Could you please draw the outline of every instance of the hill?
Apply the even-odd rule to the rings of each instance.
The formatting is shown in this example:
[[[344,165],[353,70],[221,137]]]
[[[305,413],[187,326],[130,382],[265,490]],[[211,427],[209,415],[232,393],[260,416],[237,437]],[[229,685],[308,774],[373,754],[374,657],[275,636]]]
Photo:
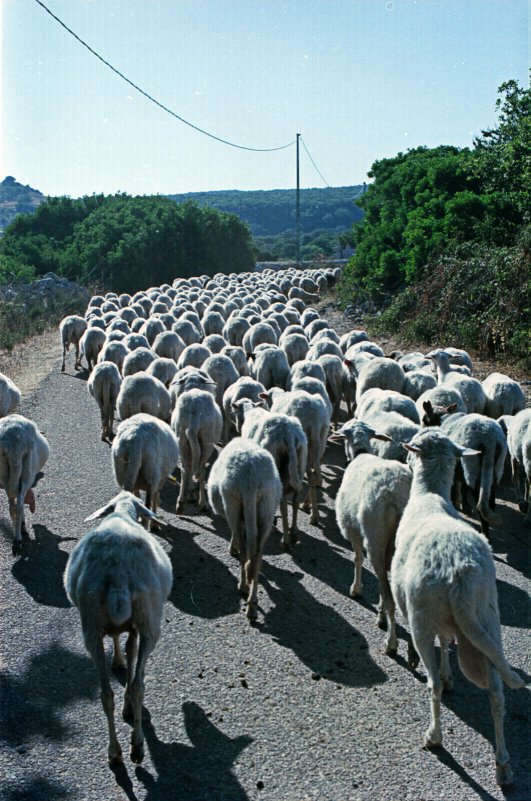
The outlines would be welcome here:
[[[19,213],[33,213],[40,204],[46,201],[46,196],[27,185],[25,186],[19,183],[11,176],[7,176],[0,184],[0,235]]]
[[[169,195],[171,199],[179,203],[193,201],[201,205],[209,205],[226,212],[232,212],[247,222],[254,237],[273,236],[294,230],[296,210],[296,189],[284,190],[239,191],[235,190],[203,192]],[[350,228],[352,224],[362,218],[363,213],[354,200],[363,193],[364,186],[337,187],[301,189],[300,196],[301,230],[303,234],[319,230],[340,232]]]

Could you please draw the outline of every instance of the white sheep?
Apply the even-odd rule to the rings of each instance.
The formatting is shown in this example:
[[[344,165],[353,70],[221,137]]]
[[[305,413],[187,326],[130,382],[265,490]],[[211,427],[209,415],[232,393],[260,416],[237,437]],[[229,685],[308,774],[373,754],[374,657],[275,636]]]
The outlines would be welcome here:
[[[139,347],[127,354],[122,365],[122,373],[123,377],[129,376],[141,371],[147,371],[149,366],[157,357],[154,351],[149,348]]]
[[[127,672],[123,712],[124,717],[133,719],[131,742],[131,760],[136,763],[142,762],[144,754],[144,737],[142,729],[142,711],[146,663],[160,636],[163,608],[172,586],[172,567],[168,556],[152,535],[136,522],[139,516],[152,521],[156,516],[131,493],[121,492],[110,502],[87,518],[85,522],[104,517],[103,521],[79,541],[69,556],[64,575],[64,584],[69,601],[79,609],[85,645],[94,662],[100,676],[102,705],[107,718],[109,734],[108,758],[111,765],[122,762],[122,752],[116,736],[114,720],[114,697],[107,671],[103,642],[104,636],[112,636],[114,643],[113,668],[124,666],[119,640],[120,633],[128,633],[126,648]]]
[[[85,357],[87,364],[89,374],[97,362],[99,354],[106,341],[106,336],[104,331],[97,327],[89,326],[83,334],[80,341],[80,349],[81,355]]]
[[[21,397],[20,391],[13,381],[7,376],[0,372],[0,418],[15,412],[19,405]]]
[[[179,445],[175,434],[168,424],[150,415],[141,413],[132,416],[119,424],[111,451],[115,481],[121,489],[137,494],[141,490],[146,490],[145,505],[156,514],[160,492],[166,480],[173,472],[179,461]]]
[[[161,381],[143,371],[140,371],[123,379],[118,396],[116,406],[120,419],[123,420],[137,413],[146,413],[163,420],[169,420],[171,412],[171,400],[169,392]]]
[[[230,553],[239,559],[241,564],[241,577],[238,587],[240,592],[247,594],[247,618],[251,621],[256,620],[257,587],[264,545],[271,531],[276,510],[282,496],[282,486],[274,460],[270,453],[252,441],[236,437],[221,452],[211,470],[208,482],[208,495],[211,506],[215,513],[224,516],[231,530]]]
[[[74,345],[75,351],[75,360],[74,369],[80,369],[81,367],[79,344],[82,337],[87,328],[87,321],[83,318],[77,315],[69,315],[62,320],[59,327],[61,343],[63,350],[61,372],[65,372],[65,365],[66,355],[71,345]]]
[[[479,687],[488,688],[495,731],[497,782],[502,785],[512,783],[512,774],[503,732],[504,700],[501,679],[513,688],[523,687],[524,682],[508,665],[503,652],[497,597],[495,568],[490,547],[485,538],[461,518],[449,499],[457,458],[475,453],[455,443],[439,430],[426,428],[406,447],[412,454],[413,479],[410,496],[396,534],[396,548],[391,567],[391,588],[396,603],[408,622],[416,654],[410,648],[409,663],[416,667],[419,653],[428,674],[428,685],[431,691],[431,722],[424,739],[427,748],[441,745],[440,703],[443,687],[451,688],[452,680],[448,656],[448,642],[456,636],[460,667],[467,677]],[[437,635],[441,644],[440,674],[437,669],[434,642]]]
[[[356,417],[363,420],[366,414],[370,414],[375,411],[382,412],[395,411],[419,425],[420,421],[419,414],[416,406],[412,399],[400,393],[393,390],[386,390],[378,388],[371,388],[364,393],[356,410]]]
[[[159,380],[169,389],[170,386],[177,372],[177,366],[174,360],[166,357],[158,357],[147,367],[146,372],[150,375],[152,375]]]
[[[214,450],[214,445],[220,441],[223,427],[223,418],[218,405],[210,392],[198,389],[191,389],[178,396],[176,405],[171,418],[171,426],[178,438],[182,468],[181,485],[176,508],[177,513],[181,513],[190,494],[193,476],[198,481],[199,489],[198,505],[201,510],[207,506],[205,492],[205,477],[206,465]]]
[[[355,556],[354,580],[350,588],[350,596],[354,598],[362,595],[363,546],[366,551],[378,580],[380,593],[378,621],[379,628],[388,631],[386,654],[391,655],[397,652],[397,641],[395,623],[395,606],[389,583],[388,574],[394,549],[396,530],[409,496],[412,476],[408,467],[394,460],[385,460],[371,453],[371,439],[381,435],[364,422],[357,422],[350,430],[350,463],[345,471],[335,504],[337,522],[343,536],[351,542]]]
[[[35,509],[35,500],[32,487],[39,472],[47,461],[49,454],[49,444],[32,421],[19,414],[11,414],[0,419],[0,487],[5,490],[8,498],[10,515],[13,523],[14,537],[12,549],[13,555],[20,555],[22,551],[22,532],[26,532],[24,513],[24,504],[29,504],[32,513]]]
[[[239,407],[233,408],[233,404],[244,398],[249,399],[255,403],[263,404],[260,398],[261,394],[265,392],[265,387],[259,382],[252,378],[244,375],[228,387],[223,396],[222,404],[224,420],[223,441],[228,443],[233,427],[239,434],[241,431],[241,424],[243,420],[243,413],[240,419],[235,412]]]
[[[129,352],[128,348],[124,342],[118,341],[107,341],[101,350],[98,357],[98,363],[105,361],[109,361],[115,363],[121,373],[124,360]]]
[[[495,372],[488,375],[482,383],[483,389],[486,396],[485,414],[493,419],[497,419],[503,415],[514,415],[525,408],[525,395],[519,383],[502,373]]]
[[[432,359],[437,368],[437,376],[439,384],[447,387],[451,387],[458,390],[462,397],[468,413],[476,413],[483,414],[487,399],[483,388],[480,382],[476,379],[470,376],[462,374],[451,369],[450,362],[450,355],[444,350],[438,349],[428,353],[427,357]]]
[[[508,449],[511,458],[512,478],[517,501],[522,512],[526,512],[526,523],[531,524],[531,493],[530,489],[531,481],[531,409],[524,409],[514,416],[508,425],[507,436]],[[521,489],[520,470],[524,472],[525,490],[522,496]]]
[[[286,388],[290,379],[290,369],[286,355],[283,350],[276,346],[264,344],[255,350],[254,359],[251,370],[251,374],[256,380],[261,382],[268,390],[274,387]]]
[[[89,392],[96,401],[100,410],[101,422],[101,439],[104,441],[113,437],[113,426],[116,403],[120,389],[121,383],[121,377],[118,368],[115,363],[104,361],[96,364],[89,377],[87,384],[87,388]]]

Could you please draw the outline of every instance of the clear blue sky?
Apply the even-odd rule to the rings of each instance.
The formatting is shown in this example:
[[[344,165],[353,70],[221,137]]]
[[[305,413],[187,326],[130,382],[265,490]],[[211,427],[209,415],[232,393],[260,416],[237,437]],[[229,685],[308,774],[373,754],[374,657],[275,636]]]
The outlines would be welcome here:
[[[43,0],[53,13],[127,77],[179,115],[222,138],[251,147],[275,147],[291,141],[299,131],[329,186],[363,183],[373,161],[421,145],[471,145],[475,135],[496,123],[495,102],[499,84],[511,78],[528,85],[528,8],[526,0]],[[295,182],[295,147],[275,153],[254,153],[233,149],[199,134],[156,107],[89,53],[33,0],[2,0],[2,135],[0,181],[6,174],[47,194],[79,196],[96,192],[142,194],[216,190],[290,188]],[[301,147],[301,187],[324,186]]]

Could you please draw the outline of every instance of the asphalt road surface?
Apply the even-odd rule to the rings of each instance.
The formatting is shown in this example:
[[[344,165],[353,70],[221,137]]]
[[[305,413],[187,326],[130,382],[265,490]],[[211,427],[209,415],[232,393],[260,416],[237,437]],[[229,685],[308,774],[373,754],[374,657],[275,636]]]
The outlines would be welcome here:
[[[458,670],[455,652],[451,653],[455,691],[443,699],[444,748],[423,751],[421,739],[429,721],[429,696],[422,667],[412,672],[406,665],[405,629],[399,625],[399,656],[395,659],[384,656],[384,633],[376,628],[377,583],[367,564],[364,571],[365,600],[353,601],[347,595],[353,572],[352,552],[336,526],[333,505],[345,464],[341,447],[329,445],[321,507],[323,527],[310,527],[306,513],[300,516],[303,534],[294,556],[281,551],[279,531],[274,529],[266,548],[259,592],[259,622],[254,628],[247,623],[236,588],[239,566],[228,554],[228,530],[222,518],[196,514],[174,515],[177,488],[168,484],[162,498],[162,515],[168,525],[157,535],[173,562],[174,582],[160,641],[148,662],[144,714],[146,757],[139,767],[129,760],[130,726],[120,717],[124,677],[114,674],[118,736],[124,751],[124,765],[111,771],[107,763],[107,730],[96,672],[83,646],[78,612],[68,604],[61,580],[68,554],[88,527],[82,520],[116,493],[108,445],[100,441],[99,411],[86,391],[86,374],[73,375],[71,360],[63,376],[57,367],[22,404],[22,413],[35,420],[50,442],[51,455],[36,491],[37,507],[21,559],[11,556],[11,529],[4,492],[0,501],[0,798],[4,801],[110,801],[116,799],[199,801],[302,801],[307,798],[322,801],[416,801],[530,798],[530,692],[506,689],[506,737],[515,777],[515,785],[504,793],[495,783],[493,729],[487,693],[470,684]],[[507,481],[499,508],[504,524],[493,532],[504,645],[510,663],[529,679],[529,618],[530,532],[524,527]]]

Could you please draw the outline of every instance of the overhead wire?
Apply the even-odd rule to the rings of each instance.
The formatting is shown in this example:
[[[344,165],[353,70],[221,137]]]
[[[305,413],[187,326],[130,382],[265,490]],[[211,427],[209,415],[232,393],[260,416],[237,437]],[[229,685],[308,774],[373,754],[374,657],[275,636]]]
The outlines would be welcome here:
[[[327,188],[330,188],[329,184],[323,176],[316,164],[309,151],[304,140],[301,135],[301,137],[300,138],[308,156],[315,169],[325,184]]]
[[[71,35],[105,65],[126,82],[145,97],[160,108],[186,125],[212,139],[234,148],[248,151],[259,152],[271,152],[283,150],[294,145],[296,140],[294,140],[284,145],[271,148],[258,148],[241,145],[230,141],[209,132],[192,123],[179,115],[157,100],[128,78],[105,59],[98,53],[71,29],[58,17],[40,0],[34,0],[39,5],[57,22]]]

